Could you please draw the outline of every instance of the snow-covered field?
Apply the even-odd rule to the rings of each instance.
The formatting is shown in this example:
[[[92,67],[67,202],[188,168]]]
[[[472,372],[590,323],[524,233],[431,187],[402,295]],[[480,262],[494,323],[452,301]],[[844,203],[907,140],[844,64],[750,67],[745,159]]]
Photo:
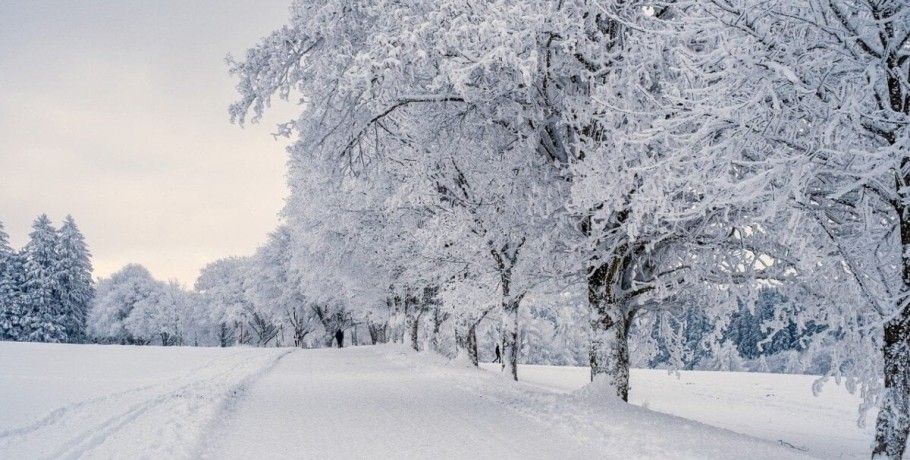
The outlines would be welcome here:
[[[307,350],[233,348],[226,349],[56,345],[0,342],[0,458],[561,458],[867,458],[872,432],[855,426],[857,398],[830,384],[818,398],[811,395],[811,377],[731,373],[683,372],[680,379],[661,371],[634,371],[632,401],[651,410],[610,401],[597,387],[574,391],[587,381],[586,369],[523,366],[518,385],[493,372],[483,372],[428,354],[416,354],[400,346]]]
[[[870,445],[874,435],[875,410],[865,416],[865,428],[857,426],[860,398],[830,380],[825,383],[819,395],[813,397],[812,386],[819,378],[813,376],[735,372],[682,371],[674,375],[662,370],[632,369],[630,402],[655,411],[674,415],[777,443],[822,458],[869,458],[871,451]],[[519,377],[526,383],[566,394],[579,389],[589,382],[589,369],[584,367],[527,366],[519,367]],[[499,372],[499,365],[483,363],[483,369]]]

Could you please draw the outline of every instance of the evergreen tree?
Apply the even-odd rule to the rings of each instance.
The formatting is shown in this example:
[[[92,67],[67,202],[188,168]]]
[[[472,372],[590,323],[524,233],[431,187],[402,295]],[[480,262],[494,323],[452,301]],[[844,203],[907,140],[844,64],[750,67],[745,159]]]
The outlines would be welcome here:
[[[811,321],[800,327],[789,317],[782,319],[776,318],[775,312],[783,311],[784,306],[794,308],[786,297],[776,290],[768,288],[761,288],[751,310],[744,301],[739,301],[738,311],[733,314],[729,325],[724,332],[724,337],[732,341],[740,355],[746,359],[755,359],[792,351],[801,352],[810,337],[826,330],[826,327],[818,325]]]
[[[19,293],[22,277],[22,266],[19,255],[9,246],[8,235],[4,230],[3,224],[0,222],[0,340],[18,340],[21,334],[20,320],[22,315],[20,310]]]
[[[707,346],[715,327],[711,319],[699,308],[691,306],[680,312],[657,312],[648,332],[656,348],[647,364],[651,367],[667,367],[685,370],[695,369],[711,357]]]
[[[90,254],[83,237],[76,225],[72,216],[67,216],[59,232],[59,236],[56,248],[56,253],[59,264],[57,268],[58,280],[62,302],[63,326],[70,342],[85,342],[86,334],[86,320],[91,301],[94,295],[94,288],[91,275],[92,269]]]
[[[58,272],[60,264],[56,251],[58,236],[48,217],[42,213],[33,224],[29,242],[24,249],[25,257],[25,279],[23,297],[23,323],[24,328],[22,340],[45,342],[67,342],[66,330],[63,326],[63,317],[61,291]]]

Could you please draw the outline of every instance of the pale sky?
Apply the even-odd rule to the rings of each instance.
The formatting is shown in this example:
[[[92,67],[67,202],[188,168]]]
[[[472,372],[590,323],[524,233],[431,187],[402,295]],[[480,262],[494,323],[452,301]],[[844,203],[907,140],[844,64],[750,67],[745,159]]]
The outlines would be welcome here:
[[[15,249],[25,245],[33,219],[43,212],[58,226],[66,214],[72,214],[91,248],[96,276],[107,276],[131,261],[146,266],[159,279],[177,279],[191,287],[202,265],[226,256],[251,254],[276,225],[285,194],[285,139],[273,140],[274,125],[294,112],[294,107],[281,107],[261,124],[243,128],[230,124],[226,108],[234,99],[234,83],[223,60],[227,52],[239,57],[261,37],[287,22],[289,0],[4,0],[0,2],[0,217]]]

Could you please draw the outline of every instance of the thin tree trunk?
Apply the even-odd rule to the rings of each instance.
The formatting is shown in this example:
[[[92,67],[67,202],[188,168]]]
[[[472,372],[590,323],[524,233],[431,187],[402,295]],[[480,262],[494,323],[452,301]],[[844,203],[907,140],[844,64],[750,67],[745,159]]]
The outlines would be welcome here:
[[[221,347],[225,347],[229,346],[230,339],[229,338],[229,330],[227,324],[221,321],[219,331],[219,341]]]
[[[390,300],[390,318],[389,322],[390,340],[394,343],[405,343],[405,339],[404,339],[406,327],[407,317],[406,305],[403,304],[406,301],[396,296]]]
[[[502,285],[503,300],[502,305],[502,371],[511,375],[512,379],[517,381],[517,365],[519,352],[518,343],[518,317],[519,305],[523,295],[512,297],[510,292],[511,288],[510,283],[510,272],[506,272],[503,276]]]
[[[410,336],[411,346],[415,351],[419,351],[419,345],[418,341],[419,335],[419,330],[420,314],[418,313],[413,319],[410,326]]]
[[[437,352],[441,352],[440,335],[441,327],[449,315],[442,313],[440,306],[435,306],[433,313],[433,326],[431,338],[431,345],[433,350]]]
[[[455,330],[455,344],[456,354],[460,354],[463,350],[467,350],[467,341],[466,343],[467,336],[467,332],[465,329],[464,333],[461,333],[457,324],[456,323]]]
[[[503,304],[502,331],[502,370],[509,373],[513,380],[518,380],[517,374],[518,348],[518,302],[513,300],[508,300]]]
[[[376,324],[377,323],[368,322],[368,329],[370,336],[372,344],[378,344],[387,342],[387,336],[388,326],[386,323],[382,323]]]
[[[468,330],[466,340],[466,347],[470,361],[475,367],[479,367],[479,360],[476,331],[477,323],[472,323]]]
[[[502,371],[510,374],[513,379],[517,381],[517,364],[519,351],[518,346],[518,309],[524,293],[516,296],[512,289],[512,272],[517,263],[520,250],[525,242],[525,238],[516,244],[508,244],[500,249],[491,248],[491,254],[499,271],[502,296],[501,312],[502,330]]]
[[[440,324],[434,321],[433,329],[431,335],[431,348],[436,352],[440,352],[439,336]]]

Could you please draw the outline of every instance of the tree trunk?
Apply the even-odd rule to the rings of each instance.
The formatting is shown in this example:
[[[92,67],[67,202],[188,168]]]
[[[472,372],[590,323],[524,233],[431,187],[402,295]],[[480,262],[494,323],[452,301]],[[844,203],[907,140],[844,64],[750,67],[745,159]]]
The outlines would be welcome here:
[[[628,337],[629,326],[631,322],[631,314],[627,317],[620,305],[601,301],[591,305],[591,321],[592,335],[590,352],[589,356],[592,382],[599,380],[606,380],[608,384],[616,390],[616,395],[624,401],[628,401],[629,388],[630,364]]]
[[[477,342],[477,338],[476,331],[477,323],[475,322],[469,327],[466,339],[466,347],[470,361],[475,367],[479,367],[479,360]]]
[[[905,296],[910,292],[910,209],[903,209],[900,217],[901,244],[903,268],[902,272],[903,290],[904,295],[898,302],[899,315],[884,324],[883,356],[884,360],[884,391],[876,424],[876,434],[873,458],[882,458],[900,460],[903,456],[910,431],[910,304],[901,305]]]
[[[439,336],[440,324],[436,322],[434,322],[432,331],[431,336],[431,348],[436,352],[440,352]]]
[[[900,198],[894,205],[900,227],[903,288],[897,306],[898,315],[885,323],[883,348],[884,368],[884,391],[876,424],[876,435],[873,458],[901,459],[906,448],[910,426],[910,304],[905,303],[910,295],[910,207],[906,204],[909,199],[907,189],[910,184],[910,159],[904,146],[899,146],[897,131],[886,132],[884,137],[891,147],[898,147],[903,153],[895,183],[897,194]],[[887,67],[888,107],[903,119],[910,115],[910,95],[906,88],[906,68],[899,57],[897,47],[888,50],[884,61]],[[895,39],[895,29],[889,24],[880,29],[882,41],[888,43]],[[893,5],[885,6],[884,17],[898,17],[902,3],[896,1]]]
[[[440,335],[441,327],[448,317],[448,314],[442,313],[440,306],[435,306],[433,313],[433,326],[431,338],[431,343],[432,349],[436,352],[441,352]]]
[[[460,354],[463,350],[467,350],[467,332],[465,329],[464,333],[461,333],[457,323],[455,329],[455,344],[456,354]]]
[[[511,288],[512,280],[511,276],[518,259],[520,250],[526,240],[522,238],[517,244],[508,244],[499,249],[492,248],[490,252],[499,271],[502,296],[501,312],[502,330],[501,352],[502,356],[502,371],[510,374],[513,379],[517,381],[517,364],[519,352],[518,343],[518,314],[519,306],[524,294],[516,295]]]
[[[399,296],[392,296],[388,302],[390,310],[389,325],[389,340],[394,343],[405,343],[405,337],[408,325],[408,313],[407,294],[404,299]]]
[[[411,346],[415,351],[419,351],[419,346],[418,341],[419,335],[419,331],[420,313],[413,318],[413,319],[410,325],[410,336]]]
[[[885,325],[883,350],[884,354],[884,393],[882,397],[880,410],[876,424],[876,434],[873,458],[900,460],[903,456],[910,431],[910,311],[910,307],[906,307],[901,315]]]
[[[221,322],[219,330],[219,341],[221,347],[226,347],[230,346],[231,341],[232,337],[231,331],[228,326],[225,322]]]
[[[608,385],[614,388],[618,397],[624,401],[628,401],[630,365],[628,334],[634,312],[626,312],[626,303],[615,298],[614,289],[614,282],[621,268],[622,260],[615,259],[609,264],[604,264],[593,268],[588,274],[588,291],[592,337],[589,355],[592,381],[606,381]]]
[[[385,323],[376,323],[368,322],[368,329],[370,336],[372,344],[379,344],[387,342],[388,325]]]
[[[517,375],[517,364],[519,351],[518,344],[518,309],[521,298],[513,299],[506,296],[503,302],[502,329],[502,368],[503,372],[508,372],[514,380],[518,380]]]

